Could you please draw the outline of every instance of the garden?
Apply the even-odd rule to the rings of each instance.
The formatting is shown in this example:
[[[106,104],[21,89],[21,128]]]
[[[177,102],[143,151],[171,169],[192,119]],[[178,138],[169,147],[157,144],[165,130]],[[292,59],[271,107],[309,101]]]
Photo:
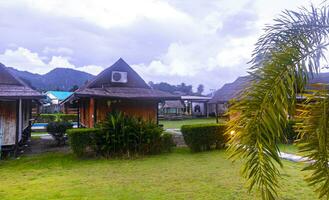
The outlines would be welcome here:
[[[227,126],[223,123],[218,124],[212,123],[193,123],[182,125],[181,130],[187,147],[174,147],[171,135],[166,133],[154,123],[133,117],[126,116],[121,113],[110,113],[105,121],[99,124],[93,129],[84,128],[72,129],[72,125],[65,120],[59,120],[49,123],[47,130],[52,134],[67,135],[72,151],[62,151],[25,156],[15,160],[5,160],[0,163],[0,199],[7,199],[118,199],[255,199],[260,198],[260,193],[256,191],[249,193],[240,175],[241,162],[232,163],[228,158],[228,154],[225,150],[225,145],[227,138],[224,134]],[[281,169],[285,177],[282,182],[283,186],[280,192],[287,199],[311,199],[315,197],[312,189],[307,187],[303,179],[306,174],[295,169],[302,169],[302,164],[285,161],[285,168]],[[282,145],[283,149],[288,145]]]

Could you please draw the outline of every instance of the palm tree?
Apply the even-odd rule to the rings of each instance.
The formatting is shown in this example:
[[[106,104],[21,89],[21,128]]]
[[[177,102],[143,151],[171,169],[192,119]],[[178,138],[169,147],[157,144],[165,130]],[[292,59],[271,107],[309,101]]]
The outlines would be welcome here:
[[[229,111],[231,117],[227,134],[230,135],[229,146],[230,155],[233,160],[240,159],[244,160],[243,174],[246,178],[250,190],[256,187],[260,190],[263,199],[275,199],[279,188],[280,166],[284,165],[280,161],[278,144],[284,137],[283,131],[288,123],[289,116],[296,116],[296,97],[300,94],[305,93],[305,87],[311,78],[319,72],[325,58],[324,53],[328,44],[329,26],[329,6],[323,4],[321,8],[310,7],[310,9],[302,8],[297,11],[285,11],[276,19],[274,24],[266,26],[264,35],[259,38],[252,56],[250,72],[252,79],[250,84],[240,96],[239,100],[234,103]],[[310,170],[310,176],[306,179],[310,185],[316,185],[319,198],[324,197],[329,198],[329,169],[328,165],[329,157],[329,93],[322,90],[312,94],[308,92],[309,96],[304,105],[300,107],[301,121],[298,125],[301,149],[314,161],[304,169]]]

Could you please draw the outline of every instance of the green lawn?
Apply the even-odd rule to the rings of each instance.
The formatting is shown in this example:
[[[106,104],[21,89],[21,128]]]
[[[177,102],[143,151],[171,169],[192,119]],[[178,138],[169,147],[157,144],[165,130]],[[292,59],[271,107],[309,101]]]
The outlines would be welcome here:
[[[163,124],[165,129],[171,128],[171,129],[175,128],[176,129],[180,129],[182,125],[198,124],[203,123],[216,123],[216,119],[214,118],[203,118],[199,119],[197,118],[195,119],[177,120],[176,121],[162,120],[159,121],[159,124]],[[223,121],[222,119],[221,121]]]
[[[123,199],[144,199],[148,200],[159,199],[219,199],[224,200],[259,199],[259,192],[248,193],[239,174],[240,168],[240,163],[232,163],[226,159],[227,155],[224,151],[216,151],[201,153],[191,153],[185,148],[180,148],[171,153],[130,160],[115,160],[93,159],[79,160],[71,154],[55,153],[26,157],[16,160],[0,162],[0,200],[31,199],[37,200],[44,199],[61,199],[65,200],[80,199]],[[312,191],[303,180],[305,173],[300,171],[303,165],[284,161],[285,167],[282,171],[283,177],[280,194],[281,198],[286,200],[296,199],[303,200],[316,199]]]
[[[298,147],[296,145],[290,144],[279,144],[279,148],[281,152],[295,154],[301,154],[299,153],[298,152]]]

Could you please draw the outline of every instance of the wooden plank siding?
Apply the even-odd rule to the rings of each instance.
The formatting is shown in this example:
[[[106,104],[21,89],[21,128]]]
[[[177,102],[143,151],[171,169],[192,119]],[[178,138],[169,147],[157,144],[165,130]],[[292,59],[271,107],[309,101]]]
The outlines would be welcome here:
[[[0,101],[0,113],[2,117],[1,116],[0,128],[4,135],[3,134],[3,139],[2,144],[5,145],[15,145],[17,127],[16,119],[17,121],[17,116],[16,111],[17,105],[16,101]]]
[[[0,101],[0,111],[1,119],[0,126],[1,130],[4,134],[4,136],[2,144],[5,145],[15,145],[16,143],[16,134],[18,130],[18,100],[13,100],[11,101]],[[22,100],[22,128],[21,132],[26,129],[29,125],[29,121],[31,117],[32,105],[32,100]],[[20,141],[22,137],[21,136],[23,135],[18,135],[18,141]]]
[[[120,111],[129,116],[133,116],[140,117],[146,120],[151,120],[155,122],[157,121],[157,108],[158,102],[155,100],[119,100],[101,99],[97,99],[91,100],[88,98],[80,99],[79,105],[80,107],[80,118],[81,124],[87,127],[93,127],[94,124],[93,119],[97,123],[105,120],[108,113],[114,111]]]

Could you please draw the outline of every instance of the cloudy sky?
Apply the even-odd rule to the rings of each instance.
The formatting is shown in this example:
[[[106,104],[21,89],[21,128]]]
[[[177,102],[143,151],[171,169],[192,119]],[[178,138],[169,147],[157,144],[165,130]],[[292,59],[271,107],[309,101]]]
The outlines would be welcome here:
[[[71,68],[95,74],[108,67],[121,57],[125,60],[147,81],[159,82],[164,81],[174,84],[184,82],[196,86],[200,83],[205,84],[207,91],[219,88],[225,83],[234,81],[238,76],[245,75],[253,46],[257,39],[262,33],[263,25],[269,23],[285,9],[295,9],[302,6],[308,6],[313,2],[316,6],[321,0],[222,0],[76,0],[0,0],[0,62],[6,65],[35,73],[44,74],[57,67]]]

